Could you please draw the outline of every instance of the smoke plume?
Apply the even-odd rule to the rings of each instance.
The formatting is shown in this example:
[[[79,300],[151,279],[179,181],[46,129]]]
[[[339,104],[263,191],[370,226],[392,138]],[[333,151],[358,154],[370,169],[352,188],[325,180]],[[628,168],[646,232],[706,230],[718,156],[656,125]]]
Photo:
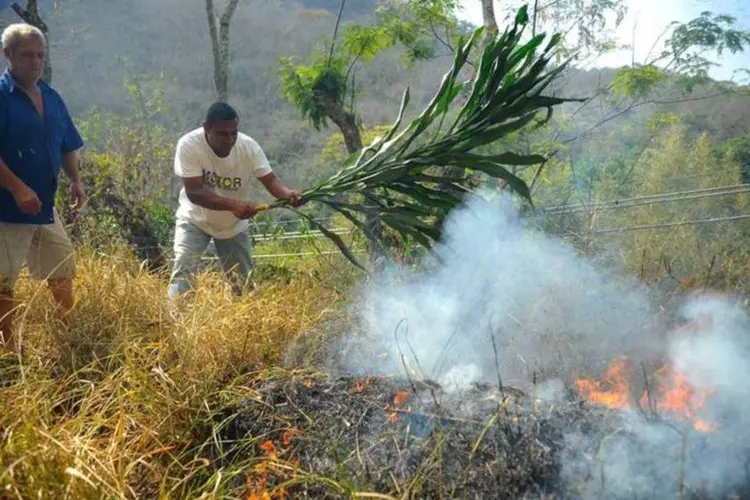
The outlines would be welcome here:
[[[446,222],[444,239],[434,250],[442,263],[417,272],[393,268],[385,280],[363,288],[361,300],[357,301],[360,331],[350,335],[344,358],[348,370],[364,373],[396,373],[404,370],[404,363],[418,375],[451,385],[465,386],[473,382],[496,382],[499,368],[502,379],[511,385],[530,382],[535,372],[540,379],[569,378],[583,369],[588,373],[606,368],[603,362],[618,354],[641,355],[652,353],[659,346],[655,309],[642,289],[622,276],[598,270],[571,247],[558,239],[535,229],[521,217],[511,198],[499,197],[494,199],[478,198],[454,211]]]
[[[447,391],[463,390],[478,382],[498,383],[498,376],[504,384],[525,389],[535,380],[538,400],[563,404],[575,377],[601,378],[614,358],[625,355],[639,366],[655,366],[668,361],[697,391],[707,391],[711,398],[698,415],[715,426],[710,433],[695,433],[691,420],[677,422],[641,411],[606,410],[607,422],[584,431],[574,424],[564,431],[566,444],[561,457],[562,474],[569,488],[584,497],[672,498],[688,488],[716,495],[747,482],[750,436],[744,415],[750,414],[750,322],[743,311],[725,297],[696,297],[686,302],[680,313],[683,320],[711,319],[689,335],[669,327],[657,303],[642,285],[610,269],[602,270],[563,241],[534,228],[533,221],[521,217],[511,198],[475,198],[452,213],[446,223],[444,240],[434,249],[441,264],[419,266],[420,270],[390,269],[385,279],[363,286],[354,314],[356,326],[339,347],[340,362],[346,370],[363,375],[404,375],[436,381]]]
[[[587,433],[572,431],[566,435],[567,443],[564,461],[564,474],[569,484],[577,486],[584,499],[604,495],[632,498],[689,498],[687,492],[699,492],[702,498],[746,498],[750,491],[750,433],[747,426],[750,403],[750,389],[744,381],[750,376],[750,319],[737,304],[725,297],[698,297],[687,300],[682,309],[683,318],[701,326],[690,332],[672,331],[668,343],[669,361],[677,372],[684,376],[695,393],[709,395],[706,404],[695,410],[695,417],[711,424],[709,432],[695,432],[692,419],[671,419],[667,416],[636,412],[619,412],[607,432]],[[579,450],[589,450],[594,453],[587,457]]]

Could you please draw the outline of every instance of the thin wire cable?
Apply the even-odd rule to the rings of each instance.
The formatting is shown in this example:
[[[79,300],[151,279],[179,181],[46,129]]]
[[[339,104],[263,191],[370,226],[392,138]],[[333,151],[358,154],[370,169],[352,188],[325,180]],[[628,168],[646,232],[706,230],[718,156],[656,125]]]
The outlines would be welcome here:
[[[706,193],[691,196],[687,196],[676,198],[670,198],[651,200],[646,200],[624,204],[615,204],[596,206],[591,206],[564,211],[557,211],[546,214],[551,216],[558,215],[565,215],[589,211],[596,211],[598,212],[611,210],[633,208],[641,206],[645,206],[668,203],[680,202],[715,197],[727,196],[747,193],[750,192],[750,187],[731,191]]]
[[[271,258],[296,257],[326,255],[344,255],[339,251],[324,251],[320,252],[310,252],[290,253],[262,254],[252,255],[252,259],[266,259]],[[207,261],[214,261],[218,260],[218,256],[206,256],[201,259]],[[367,250],[352,250],[352,253],[359,254],[367,253]]]
[[[701,188],[692,190],[688,190],[665,193],[661,193],[621,199],[595,203],[590,205],[597,205],[623,202],[627,201],[666,197],[678,195],[683,195],[737,188],[750,187],[750,184],[746,184],[742,184],[705,188]],[[554,207],[550,207],[550,210],[555,209],[563,209],[590,206],[586,203],[563,205]]]
[[[279,234],[263,235],[252,235],[251,238],[254,242],[276,241],[283,240],[291,240],[304,239],[312,237],[316,237],[324,235],[321,231],[309,231],[307,232],[284,232]],[[338,235],[344,235],[349,234],[355,231],[355,228],[333,228],[328,231]]]
[[[700,224],[742,220],[746,219],[750,219],[750,214],[743,214],[743,215],[715,218],[684,221],[662,223],[645,225],[633,226],[601,230],[597,230],[583,233],[589,235],[604,234],[620,232],[627,232],[641,230],[646,230],[663,228],[690,225],[696,225]]]
[[[584,203],[577,204],[554,206],[543,210],[547,215],[556,215],[572,213],[594,209],[603,210],[609,208],[626,208],[649,204],[670,202],[691,200],[713,196],[722,196],[750,192],[750,184],[741,184],[735,185],[665,193],[613,200],[588,204]]]

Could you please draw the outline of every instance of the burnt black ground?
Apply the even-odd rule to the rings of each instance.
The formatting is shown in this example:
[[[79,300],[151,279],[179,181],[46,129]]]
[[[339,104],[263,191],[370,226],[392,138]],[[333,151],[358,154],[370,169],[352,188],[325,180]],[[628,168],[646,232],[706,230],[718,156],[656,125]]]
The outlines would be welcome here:
[[[293,478],[292,468],[297,470],[295,484],[285,483],[285,491],[289,498],[351,498],[352,492],[365,491],[410,498],[534,499],[621,498],[664,498],[663,492],[644,493],[642,487],[623,497],[621,484],[617,484],[617,493],[607,491],[614,482],[600,484],[598,450],[603,437],[620,428],[619,439],[626,440],[630,448],[649,453],[658,453],[638,430],[627,430],[616,412],[590,406],[576,399],[572,393],[562,402],[531,401],[529,395],[507,387],[502,394],[496,386],[484,386],[460,393],[444,393],[435,383],[378,377],[363,379],[348,375],[335,375],[318,372],[279,370],[251,376],[249,396],[226,407],[215,419],[225,464],[257,456],[267,486],[279,485]],[[668,487],[674,481],[674,498],[694,499],[715,498],[750,498],[745,483],[726,485],[725,491],[706,493],[687,479],[682,482],[682,498],[676,473],[664,479]],[[568,438],[573,434],[586,437],[574,442]],[[226,453],[234,442],[235,452]]]
[[[558,490],[559,472],[555,457],[562,443],[562,437],[550,423],[554,417],[540,418],[513,401],[524,397],[515,390],[505,394],[507,409],[498,409],[501,394],[477,390],[463,395],[462,401],[453,401],[437,388],[424,383],[374,378],[360,380],[350,376],[312,377],[298,375],[265,379],[253,387],[260,394],[258,399],[246,401],[234,410],[236,416],[222,432],[224,438],[230,440],[262,436],[257,445],[271,439],[285,460],[295,459],[308,471],[340,481],[353,490],[376,491],[398,495],[408,484],[421,498],[519,498],[528,493],[538,494]],[[309,484],[288,491],[293,497],[342,498],[324,486]],[[291,428],[300,430],[286,449],[282,444],[285,430]],[[468,418],[455,408],[468,404],[477,418]],[[396,393],[409,398],[405,401],[397,401]]]

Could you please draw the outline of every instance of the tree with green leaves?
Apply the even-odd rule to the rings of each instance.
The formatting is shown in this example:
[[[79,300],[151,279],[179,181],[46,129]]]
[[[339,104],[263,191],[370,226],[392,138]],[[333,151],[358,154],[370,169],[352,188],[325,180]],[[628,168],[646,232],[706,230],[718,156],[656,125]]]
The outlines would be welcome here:
[[[454,166],[479,170],[492,177],[503,179],[513,191],[530,201],[529,189],[524,181],[510,172],[508,166],[541,164],[548,158],[538,154],[521,155],[513,152],[483,152],[486,146],[527,127],[541,125],[551,118],[554,107],[564,103],[566,99],[550,96],[545,93],[570,61],[548,69],[560,40],[559,35],[538,34],[524,43],[524,33],[529,23],[527,7],[519,10],[512,26],[484,43],[473,78],[467,81],[460,78],[473,50],[480,44],[483,28],[476,30],[468,40],[458,36],[453,64],[443,78],[440,87],[426,108],[404,128],[402,123],[411,96],[407,87],[395,124],[366,147],[352,153],[339,172],[302,193],[304,199],[323,204],[344,216],[371,241],[379,245],[378,239],[361,219],[363,215],[376,217],[380,222],[398,233],[405,243],[414,242],[429,249],[441,236],[434,222],[462,202],[462,197],[441,187],[448,183],[466,191],[461,179],[451,179],[445,174],[448,168]],[[365,269],[341,238],[318,223],[311,217],[280,200],[267,208],[288,208],[306,219],[334,242],[353,263]],[[341,194],[359,194],[362,200],[341,200]],[[456,99],[465,90],[465,98]]]
[[[694,107],[700,102],[708,102],[712,99],[746,95],[750,89],[730,82],[717,82],[709,78],[708,71],[717,64],[711,54],[736,53],[746,49],[750,33],[736,26],[736,20],[729,16],[704,13],[697,18],[685,23],[673,23],[664,34],[664,48],[646,58],[643,64],[633,63],[614,71],[604,70],[603,85],[581,96],[586,99],[582,105],[559,114],[553,125],[529,137],[516,137],[520,150],[557,151],[545,168],[552,168],[540,176],[540,169],[516,172],[534,188],[544,187],[546,201],[553,205],[573,200],[586,204],[621,196],[634,181],[635,166],[659,131],[651,127],[663,117],[676,113],[679,105],[687,103]],[[609,190],[603,190],[597,180],[608,178]],[[694,132],[702,131],[699,125]]]
[[[615,31],[626,17],[627,9],[627,0],[559,0],[542,2],[536,0],[529,6],[531,19],[530,24],[530,37],[541,31],[560,33],[561,42],[558,52],[560,58],[574,57],[580,66],[619,46],[614,37]],[[509,18],[515,15],[517,8],[526,2],[519,0],[502,2],[500,16],[504,20],[503,12]],[[481,0],[483,8],[483,23],[487,27],[487,17],[494,14],[494,9],[492,0]]]
[[[314,52],[304,64],[297,63],[291,56],[281,60],[281,78],[284,97],[318,130],[327,126],[329,119],[342,133],[348,154],[353,154],[363,148],[360,122],[355,102],[358,89],[356,83],[358,66],[369,63],[381,53],[397,45],[403,48],[403,62],[407,64],[433,57],[439,45],[451,50],[456,21],[452,14],[455,7],[451,0],[397,0],[378,9],[376,22],[369,25],[354,23],[342,25],[342,16],[347,0],[342,0],[332,34],[325,49]],[[382,259],[383,240],[380,220],[376,217],[377,207],[373,204],[366,222],[368,233],[373,236],[368,246],[371,259],[379,263]],[[370,192],[366,197],[371,200],[375,195]]]
[[[722,149],[722,151],[732,156],[739,166],[741,178],[741,182],[745,184],[750,184],[750,134],[731,139]]]
[[[725,52],[736,53],[744,51],[750,43],[750,31],[736,27],[736,19],[728,15],[703,12],[700,16],[685,23],[673,22],[665,32],[663,48],[657,52],[649,54],[643,62],[634,62],[619,69],[613,79],[591,96],[585,105],[596,102],[606,102],[607,109],[603,111],[601,119],[597,121],[585,132],[575,137],[581,137],[596,130],[604,124],[640,107],[648,105],[671,105],[689,101],[706,100],[731,94],[747,93],[747,89],[732,82],[721,82],[713,80],[709,77],[710,68],[717,66],[717,62],[709,57],[712,52],[720,56]],[[655,40],[655,48],[661,40]]]
[[[620,25],[627,11],[626,0],[558,0],[550,2],[540,2],[536,0],[528,6],[530,12],[529,31],[526,36],[531,38],[540,32],[557,32],[561,37],[557,52],[558,62],[567,58],[572,58],[571,65],[584,66],[592,59],[618,47],[614,40],[614,30]],[[512,147],[521,152],[529,154],[537,148],[546,151],[565,149],[565,145],[551,141],[543,134],[523,129],[517,133],[506,137],[501,141],[488,147],[502,150]],[[498,15],[493,0],[480,0],[482,5],[482,18],[485,34],[497,31],[496,23],[498,16],[502,19],[511,18],[516,14],[517,8],[526,2],[514,0],[502,4]],[[522,172],[531,166],[518,166],[511,168],[514,174],[527,176],[532,190],[545,164],[541,164],[528,173]],[[489,180],[493,188],[504,189],[507,183]],[[454,174],[464,174],[456,168]]]
[[[444,0],[398,2],[378,8],[376,23],[368,25],[353,23],[342,25],[341,20],[347,0],[343,0],[330,38],[323,49],[313,52],[306,63],[300,64],[292,56],[281,59],[281,80],[284,98],[297,108],[304,118],[308,118],[317,131],[326,126],[329,120],[337,126],[343,135],[348,152],[352,153],[362,148],[361,133],[356,109],[357,71],[360,65],[370,63],[381,53],[397,45],[404,49],[403,58],[405,64],[434,57],[436,49],[435,40],[440,40],[450,49],[456,23],[451,13],[454,5]]]

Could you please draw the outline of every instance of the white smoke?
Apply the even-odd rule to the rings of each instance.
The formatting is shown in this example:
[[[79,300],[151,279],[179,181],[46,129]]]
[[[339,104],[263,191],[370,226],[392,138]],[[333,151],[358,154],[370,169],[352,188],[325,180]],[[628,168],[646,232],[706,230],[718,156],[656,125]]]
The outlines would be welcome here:
[[[683,308],[683,317],[701,326],[692,331],[674,331],[669,342],[669,361],[676,371],[685,377],[696,394],[709,394],[704,406],[695,409],[695,416],[714,427],[710,432],[697,432],[691,419],[669,419],[669,415],[661,415],[658,419],[636,412],[621,414],[616,431],[598,434],[571,432],[566,436],[568,452],[564,461],[564,474],[570,484],[578,484],[584,499],[605,496],[635,498],[676,498],[691,492],[700,492],[702,498],[746,498],[750,484],[750,387],[746,382],[750,372],[750,319],[739,306],[726,297],[708,297],[690,299]],[[597,456],[585,457],[575,450],[598,450]]]
[[[750,466],[744,458],[748,456],[750,412],[750,320],[740,308],[721,297],[688,301],[682,312],[686,320],[708,315],[713,319],[703,330],[690,335],[668,331],[654,301],[639,283],[615,272],[599,269],[561,240],[534,229],[507,197],[473,200],[453,212],[446,222],[444,239],[435,250],[441,264],[420,266],[420,270],[390,269],[386,280],[364,286],[354,314],[356,326],[341,346],[339,361],[347,371],[361,374],[402,375],[406,369],[410,377],[432,379],[448,390],[466,389],[476,382],[497,382],[499,374],[504,384],[527,389],[535,375],[539,397],[545,401],[562,397],[573,378],[583,375],[599,379],[615,356],[624,354],[639,363],[669,359],[697,390],[713,390],[710,400],[700,415],[719,427],[711,434],[697,435],[687,420],[676,427],[635,412],[616,412],[617,426],[597,432],[569,430],[563,464],[563,477],[582,497],[671,498],[687,488],[700,488],[713,493],[748,480]]]
[[[535,371],[541,380],[604,369],[602,362],[617,354],[637,355],[651,352],[659,343],[654,326],[655,311],[644,292],[628,280],[599,271],[562,241],[527,227],[510,198],[504,196],[491,199],[475,199],[452,213],[446,222],[444,240],[435,249],[443,264],[420,271],[391,270],[386,282],[367,285],[358,303],[361,332],[350,336],[343,359],[349,371],[385,374],[404,372],[404,359],[412,375],[425,377],[454,386],[466,386],[473,382],[497,382],[499,366],[502,379],[510,384],[523,384],[530,381]]]

